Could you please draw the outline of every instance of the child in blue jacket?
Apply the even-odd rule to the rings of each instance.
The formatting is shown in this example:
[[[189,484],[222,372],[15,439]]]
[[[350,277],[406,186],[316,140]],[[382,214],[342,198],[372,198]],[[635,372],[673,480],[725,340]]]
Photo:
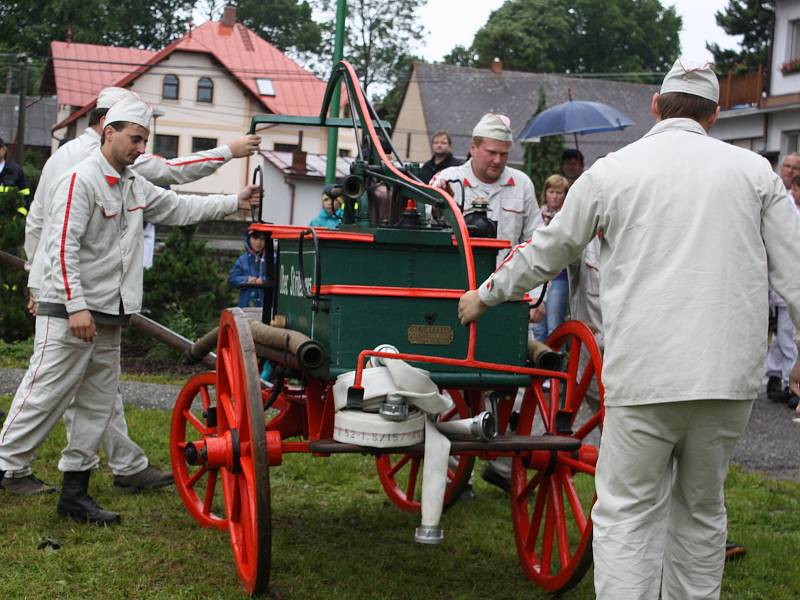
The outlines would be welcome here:
[[[244,284],[261,285],[267,281],[265,257],[265,237],[262,232],[252,231],[245,237],[245,251],[237,260],[229,272],[229,282],[231,286],[240,289],[238,307],[263,307],[264,295],[264,287],[249,287]]]

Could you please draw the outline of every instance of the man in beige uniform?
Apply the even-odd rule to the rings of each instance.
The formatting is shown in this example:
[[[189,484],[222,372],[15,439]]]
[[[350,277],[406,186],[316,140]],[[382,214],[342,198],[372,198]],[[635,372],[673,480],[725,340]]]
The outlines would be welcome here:
[[[150,110],[140,99],[129,97],[116,102],[107,113],[101,147],[55,182],[51,210],[41,242],[47,258],[42,274],[33,354],[27,373],[20,384],[0,434],[0,481],[6,471],[14,472],[24,468],[72,401],[73,419],[68,442],[58,466],[65,473],[57,513],[79,521],[106,524],[120,522],[119,514],[101,509],[87,493],[90,474],[99,462],[96,451],[118,400],[120,332],[129,315],[141,309],[142,289],[143,220],[174,225],[184,225],[224,216],[258,203],[251,185],[237,195],[182,196],[154,186],[129,168],[142,153],[149,136]]]
[[[782,183],[764,158],[706,135],[718,116],[718,82],[711,68],[677,60],[651,104],[658,123],[642,139],[602,159],[576,181],[563,208],[548,227],[536,233],[533,244],[518,247],[494,275],[460,300],[459,311],[463,323],[477,319],[488,307],[516,297],[551,277],[580,255],[582,248],[601,230],[602,277],[600,295],[605,336],[604,378],[606,411],[596,476],[597,500],[592,512],[596,594],[601,599],[657,598],[686,600],[719,597],[723,567],[726,526],[723,486],[732,449],[745,428],[764,370],[768,279],[784,298],[794,322],[800,324],[800,245],[800,226]],[[790,385],[800,390],[800,363],[790,375]]]

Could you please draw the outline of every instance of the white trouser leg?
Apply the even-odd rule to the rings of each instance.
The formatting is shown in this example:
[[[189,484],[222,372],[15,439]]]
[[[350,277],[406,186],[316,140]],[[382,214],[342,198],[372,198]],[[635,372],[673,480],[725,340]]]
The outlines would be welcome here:
[[[788,386],[789,374],[797,359],[797,348],[794,341],[795,329],[786,307],[777,306],[777,331],[771,342],[767,356],[767,375],[780,377],[784,387]]]
[[[651,409],[651,405],[642,407],[607,407],[595,479],[595,485],[598,499],[592,511],[595,591],[599,600],[653,600],[658,598],[663,543],[666,533],[669,491],[672,474],[672,453],[674,441],[664,436],[660,422],[651,423],[643,409]]]
[[[148,460],[143,450],[129,437],[127,425],[125,418],[122,396],[118,392],[116,396],[111,418],[102,438],[102,446],[108,458],[109,465],[114,475],[123,476],[129,476],[144,470],[148,465]]]
[[[724,556],[725,526],[722,486],[733,446],[746,425],[752,401],[699,400],[638,406],[607,407],[595,482],[598,498],[592,512],[594,530],[595,589],[599,600],[646,600],[658,598],[662,572],[665,579],[665,599],[715,598],[719,592]],[[703,524],[701,534],[688,531],[699,522]],[[703,539],[702,548],[693,541]]]
[[[21,477],[30,474],[35,452],[59,420],[79,386],[91,359],[93,345],[80,340],[70,334],[67,319],[39,316],[36,320],[34,351],[27,371],[16,393],[0,435],[0,468],[10,477]]]
[[[101,438],[109,422],[119,388],[121,327],[98,325],[96,338],[92,345],[91,357],[82,381],[75,393],[72,405],[72,415],[68,445],[63,451],[59,465],[60,471],[84,471],[96,467],[99,462],[97,454]]]
[[[697,402],[697,411],[693,420],[688,423],[688,431],[676,448],[677,471],[672,490],[670,521],[665,552],[662,585],[662,600],[702,600],[719,598],[724,565],[727,522],[723,490],[731,455],[737,441],[744,431],[753,404],[749,401],[719,401]]]

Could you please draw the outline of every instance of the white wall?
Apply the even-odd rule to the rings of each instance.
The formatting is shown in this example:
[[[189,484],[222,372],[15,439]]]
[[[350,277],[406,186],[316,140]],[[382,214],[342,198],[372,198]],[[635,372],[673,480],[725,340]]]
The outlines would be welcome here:
[[[800,72],[785,75],[781,72],[780,68],[783,63],[800,56],[791,56],[791,42],[790,21],[800,20],[800,3],[796,0],[779,0],[776,4],[775,23],[772,68],[770,76],[770,95],[779,95],[800,92]]]
[[[751,138],[763,138],[764,132],[764,117],[763,113],[757,113],[753,110],[752,114],[737,115],[735,110],[722,113],[716,124],[710,131],[711,136],[722,140],[729,141]],[[754,109],[748,109],[749,112]]]

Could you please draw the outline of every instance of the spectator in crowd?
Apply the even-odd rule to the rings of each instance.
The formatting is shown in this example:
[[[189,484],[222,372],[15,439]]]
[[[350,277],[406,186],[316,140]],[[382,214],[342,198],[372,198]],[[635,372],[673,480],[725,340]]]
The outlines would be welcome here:
[[[245,252],[239,257],[230,270],[228,279],[231,286],[239,290],[238,307],[263,307],[265,289],[261,286],[267,282],[267,275],[265,257],[265,234],[258,231],[250,231],[245,237]]]
[[[600,231],[603,278],[600,299],[605,337],[605,416],[596,476],[597,501],[592,509],[595,591],[600,600],[622,598],[719,598],[725,554],[726,519],[723,488],[731,453],[746,425],[760,385],[765,349],[767,280],[784,296],[795,324],[800,323],[800,244],[800,220],[786,200],[785,187],[764,158],[706,135],[718,117],[719,85],[711,65],[678,59],[650,103],[657,123],[642,139],[596,162],[572,187],[559,217],[536,234],[536,244],[522,245],[478,289],[466,292],[459,301],[459,316],[464,325],[480,317],[489,307],[520,296],[571,263]],[[790,373],[790,388],[800,392],[800,362]],[[713,199],[724,198],[729,210],[721,211]]]
[[[784,402],[793,408],[797,406],[798,398],[789,388],[789,374],[798,357],[798,353],[795,341],[796,330],[792,323],[786,304],[781,296],[770,287],[770,309],[774,312],[776,319],[776,332],[771,341],[767,356],[767,397],[776,402]],[[780,168],[780,176],[793,206],[798,207],[793,187],[794,179],[800,176],[800,154],[792,153],[785,157]]]
[[[582,153],[577,149],[566,149],[562,152],[561,163],[561,173],[568,181],[570,186],[574,183],[577,178],[584,172],[584,158]]]
[[[331,229],[338,228],[341,222],[341,217],[337,215],[334,205],[333,193],[335,184],[330,184],[325,186],[322,196],[322,207],[319,214],[310,221],[310,227],[325,227]]]
[[[435,174],[450,167],[462,165],[462,161],[455,158],[452,153],[452,141],[450,135],[444,131],[438,131],[431,137],[431,142],[432,158],[422,165],[420,176],[421,180],[425,183],[429,183]]]
[[[549,282],[544,302],[534,309],[531,316],[533,323],[532,327],[534,338],[539,341],[544,342],[547,338],[566,318],[569,301],[569,288],[567,270],[565,269]],[[566,178],[555,173],[546,179],[541,197],[541,213],[544,226],[548,225],[552,219],[562,208],[569,184]]]
[[[21,166],[7,159],[7,148],[3,139],[0,137],[0,193],[11,189],[15,189],[22,195],[26,197],[26,203],[30,192]]]
[[[224,216],[258,204],[257,186],[248,186],[237,195],[183,196],[155,187],[130,167],[144,151],[152,116],[149,106],[133,95],[115,102],[107,113],[99,148],[55,182],[50,199],[50,215],[42,232],[40,252],[46,252],[37,309],[34,349],[28,370],[18,388],[0,435],[0,481],[29,469],[34,454],[71,403],[73,414],[67,445],[58,464],[64,478],[56,512],[77,521],[108,525],[120,522],[120,514],[100,508],[87,492],[91,472],[98,464],[97,450],[116,406],[121,402],[119,391],[121,327],[141,308],[143,265],[143,220],[174,225],[185,225]]]

